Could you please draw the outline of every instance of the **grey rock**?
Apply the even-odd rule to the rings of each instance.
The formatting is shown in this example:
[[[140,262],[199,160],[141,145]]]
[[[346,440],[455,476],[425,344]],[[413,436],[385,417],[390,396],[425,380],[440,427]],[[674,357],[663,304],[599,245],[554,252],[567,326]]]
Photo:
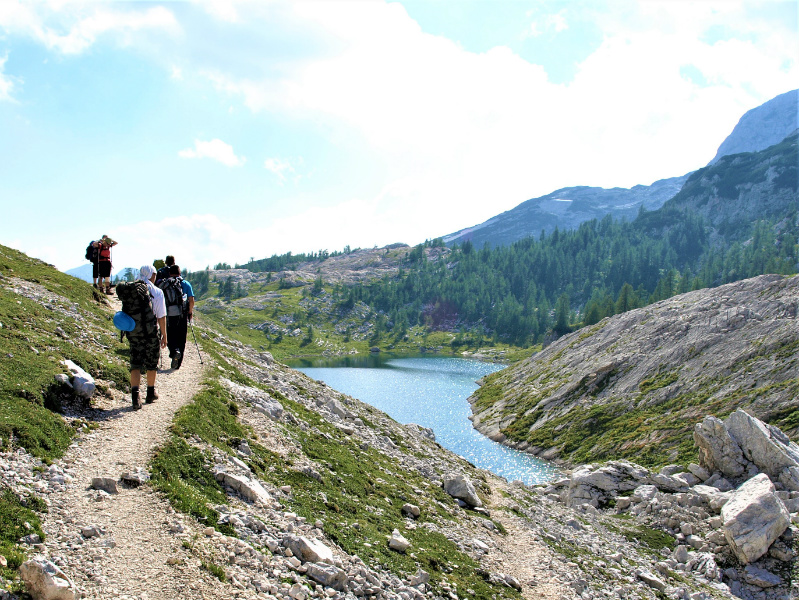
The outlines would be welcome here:
[[[430,579],[430,575],[425,571],[421,569],[418,569],[415,575],[411,576],[409,580],[409,585],[413,587],[429,583]]]
[[[306,563],[306,575],[318,583],[326,587],[341,591],[345,590],[348,582],[348,578],[346,572],[339,568],[333,565],[324,563],[311,563]]]
[[[638,578],[649,586],[662,592],[666,590],[667,585],[664,581],[648,571],[642,570],[638,570],[636,574]]]
[[[726,475],[735,477],[743,474],[746,470],[746,462],[741,449],[737,442],[731,437],[723,421],[713,416],[707,416],[702,422],[695,425],[693,437],[699,451],[701,465],[709,471],[719,471]]]
[[[799,445],[793,442],[781,431],[776,427],[766,424],[739,408],[726,419],[725,425],[731,437],[736,440],[743,451],[744,456],[775,481],[779,481],[789,489],[799,491]]]
[[[745,564],[754,562],[766,553],[773,542],[778,539],[790,524],[790,515],[775,492],[774,486],[766,474],[760,474],[745,483],[731,494],[729,501],[722,507],[723,529],[727,541],[740,561]]]
[[[389,548],[396,551],[404,553],[412,544],[403,536],[400,533],[397,529],[394,529],[388,543]]]
[[[252,502],[261,502],[268,505],[272,500],[271,496],[258,481],[244,476],[229,473],[223,470],[215,472],[215,479],[223,484],[232,488],[240,495],[244,498]]]
[[[150,480],[150,475],[144,468],[138,467],[132,471],[123,472],[120,477],[123,482],[129,485],[136,486],[142,485]]]
[[[320,541],[311,539],[304,536],[287,535],[283,538],[282,545],[292,551],[292,555],[304,562],[334,564],[333,551]]]
[[[109,494],[114,494],[118,493],[117,481],[115,479],[108,477],[94,477],[92,480],[91,487],[97,490],[101,490]]]
[[[401,512],[406,515],[413,517],[415,519],[419,517],[421,513],[420,509],[418,506],[408,503],[407,503],[402,506]]]
[[[470,480],[464,474],[446,474],[443,479],[443,488],[452,497],[462,500],[472,507],[482,506],[482,502],[478,496],[474,487]]]
[[[763,569],[750,564],[744,568],[744,578],[747,583],[763,588],[769,588],[782,584],[782,579],[778,576],[764,569]]]
[[[76,394],[82,398],[89,399],[93,396],[96,390],[96,385],[94,379],[80,367],[71,360],[66,360],[61,363],[70,371],[72,378],[72,386]]]
[[[75,586],[65,573],[53,563],[41,556],[37,556],[21,565],[20,570],[20,575],[26,585],[27,591],[37,600],[73,600],[75,596]]]

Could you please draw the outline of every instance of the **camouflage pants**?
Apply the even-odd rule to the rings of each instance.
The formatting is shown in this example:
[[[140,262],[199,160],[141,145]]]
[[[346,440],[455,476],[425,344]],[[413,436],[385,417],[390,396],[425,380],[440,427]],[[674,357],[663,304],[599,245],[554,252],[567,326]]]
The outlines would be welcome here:
[[[157,369],[160,357],[160,338],[157,329],[155,333],[150,335],[134,335],[128,334],[128,338],[130,343],[130,366],[131,370],[144,370],[148,371]]]

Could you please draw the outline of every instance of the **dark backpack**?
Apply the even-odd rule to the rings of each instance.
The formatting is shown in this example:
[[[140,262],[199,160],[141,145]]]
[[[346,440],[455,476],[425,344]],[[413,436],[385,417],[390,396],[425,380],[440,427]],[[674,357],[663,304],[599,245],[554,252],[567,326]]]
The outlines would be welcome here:
[[[93,263],[97,262],[97,248],[93,247],[94,241],[93,241],[86,247],[85,259]]]
[[[134,329],[126,334],[133,339],[158,335],[157,320],[153,311],[151,298],[147,284],[143,281],[139,280],[132,282],[119,282],[116,287],[116,293],[122,303],[122,311],[134,319],[136,325]]]
[[[183,289],[181,283],[183,278],[179,277],[170,277],[160,282],[159,287],[163,290],[167,312],[167,316],[183,316],[184,310]]]
[[[163,281],[170,277],[169,272],[169,267],[165,266],[157,270],[156,277],[155,285],[160,287]]]

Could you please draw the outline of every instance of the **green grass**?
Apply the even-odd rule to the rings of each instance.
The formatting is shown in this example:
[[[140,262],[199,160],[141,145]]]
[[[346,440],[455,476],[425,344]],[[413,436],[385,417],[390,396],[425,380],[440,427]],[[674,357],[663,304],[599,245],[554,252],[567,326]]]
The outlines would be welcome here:
[[[67,370],[59,363],[68,358],[80,366],[94,377],[109,380],[125,387],[128,375],[121,346],[111,323],[112,312],[105,299],[88,284],[57,271],[49,265],[6,247],[0,245],[0,273],[5,278],[15,277],[40,286],[63,298],[55,300],[45,300],[53,309],[43,306],[40,302],[0,288],[0,377],[0,449],[21,446],[36,456],[49,461],[61,457],[72,440],[74,432],[55,411],[59,410],[62,401],[71,395],[71,390],[55,383],[54,376]],[[84,320],[78,321],[70,314],[63,314],[60,309],[70,311],[78,308]],[[90,341],[81,341],[81,334],[89,334]],[[94,342],[104,345],[109,349],[101,349]]]
[[[223,568],[211,561],[201,561],[201,567],[207,571],[223,583],[227,582],[227,577],[225,572]]]
[[[221,345],[207,339],[202,342],[208,353],[223,361],[226,376],[248,386],[259,387],[273,396],[298,420],[298,424],[282,425],[286,435],[300,445],[304,454],[314,462],[321,481],[297,469],[291,456],[283,458],[260,445],[250,429],[239,422],[229,405],[234,399],[212,376],[191,404],[178,411],[172,427],[173,437],[157,454],[152,464],[153,485],[167,495],[175,508],[219,529],[218,516],[208,505],[224,503],[224,492],[208,471],[208,457],[185,441],[195,435],[205,442],[233,455],[240,440],[247,439],[253,454],[245,460],[259,478],[275,486],[291,485],[292,497],[285,502],[291,510],[311,521],[322,519],[326,535],[348,553],[356,554],[369,564],[379,565],[401,576],[412,574],[420,567],[431,573],[431,584],[437,588],[445,581],[457,583],[459,589],[473,588],[476,599],[518,598],[519,594],[510,588],[493,586],[479,575],[479,565],[442,534],[421,528],[401,532],[413,544],[406,555],[388,549],[387,540],[393,529],[405,521],[400,509],[406,501],[419,505],[423,513],[417,523],[430,521],[444,527],[454,518],[455,508],[453,501],[439,486],[430,485],[419,473],[405,471],[394,461],[369,446],[364,449],[317,413],[271,388],[253,381],[238,372],[225,357],[227,352]],[[310,394],[302,385],[294,388],[301,396]],[[396,445],[403,447],[403,440],[394,435]],[[420,496],[415,489],[425,490]]]
[[[30,534],[38,534],[42,540],[46,537],[40,525],[39,515],[31,508],[36,507],[40,512],[44,512],[41,500],[32,502],[27,499],[26,504],[34,506],[26,506],[10,489],[4,489],[0,495],[0,554],[6,558],[8,566],[4,568],[0,567],[0,577],[10,580],[18,576],[18,567],[25,561],[25,551],[18,543],[19,539]],[[30,527],[26,527],[26,522]]]

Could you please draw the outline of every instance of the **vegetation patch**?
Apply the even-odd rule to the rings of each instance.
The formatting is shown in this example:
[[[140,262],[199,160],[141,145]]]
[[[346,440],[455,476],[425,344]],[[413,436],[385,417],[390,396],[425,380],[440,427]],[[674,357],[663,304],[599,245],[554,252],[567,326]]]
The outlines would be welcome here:
[[[0,495],[0,554],[6,558],[7,568],[0,567],[0,577],[10,580],[18,576],[18,568],[26,560],[24,548],[18,544],[19,539],[27,535],[36,534],[43,540],[45,535],[41,527],[38,514],[30,507],[25,505],[30,503],[26,500],[25,504],[9,489],[4,489]],[[42,503],[34,504],[38,509],[42,509]]]

